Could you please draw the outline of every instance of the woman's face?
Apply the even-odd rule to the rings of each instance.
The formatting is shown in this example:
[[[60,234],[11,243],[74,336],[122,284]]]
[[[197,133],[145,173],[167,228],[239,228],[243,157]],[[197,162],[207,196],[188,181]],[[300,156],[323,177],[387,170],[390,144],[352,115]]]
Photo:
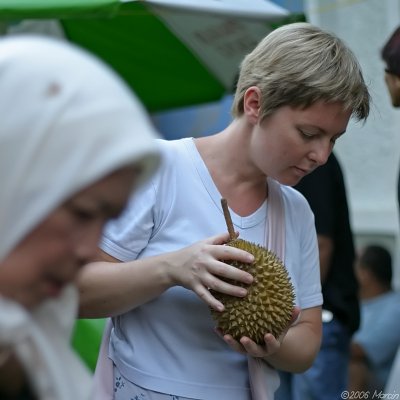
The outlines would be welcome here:
[[[30,310],[48,298],[57,297],[64,286],[75,279],[80,268],[86,263],[95,257],[104,223],[110,218],[117,216],[122,210],[131,192],[133,183],[137,176],[137,171],[133,168],[123,168],[111,174],[79,192],[55,210],[21,241],[5,259],[0,264],[0,294],[18,302]]]
[[[305,109],[284,106],[278,109],[260,124],[256,124],[253,130],[251,147],[252,159],[259,170],[283,184],[292,186],[296,184],[305,176],[326,162],[333,148],[335,142],[345,131],[352,112],[344,110],[342,103],[326,103],[319,101]]]

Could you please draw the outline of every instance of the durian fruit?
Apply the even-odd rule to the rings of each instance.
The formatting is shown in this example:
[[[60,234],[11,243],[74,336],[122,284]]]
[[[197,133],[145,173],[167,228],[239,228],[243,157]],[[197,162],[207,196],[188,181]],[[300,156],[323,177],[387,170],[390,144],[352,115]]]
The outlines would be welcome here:
[[[234,285],[246,287],[248,294],[243,298],[227,295],[212,290],[213,296],[223,303],[226,308],[222,312],[211,309],[211,314],[224,334],[230,334],[237,340],[244,336],[248,337],[258,344],[264,344],[264,335],[269,332],[278,338],[291,321],[295,298],[294,289],[287,271],[282,262],[273,252],[259,245],[241,239],[237,239],[230,216],[226,200],[222,198],[221,202],[231,239],[227,245],[242,249],[254,255],[255,259],[253,264],[240,263],[235,261],[224,261],[229,264],[248,272],[254,277],[253,283],[249,285],[234,281]]]

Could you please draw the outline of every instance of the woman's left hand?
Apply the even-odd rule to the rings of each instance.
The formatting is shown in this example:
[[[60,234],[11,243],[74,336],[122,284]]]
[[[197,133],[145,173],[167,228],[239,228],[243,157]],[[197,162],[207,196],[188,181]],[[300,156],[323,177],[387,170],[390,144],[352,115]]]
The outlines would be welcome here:
[[[296,306],[293,310],[291,322],[289,323],[287,327],[279,337],[280,338],[276,338],[270,333],[266,333],[264,336],[264,345],[259,345],[249,338],[244,336],[239,341],[235,340],[232,336],[228,334],[223,334],[218,328],[217,331],[222,337],[227,344],[234,350],[243,354],[246,354],[258,358],[264,358],[272,355],[276,353],[280,348],[284,338],[286,334],[292,325],[296,322],[298,317],[300,313],[300,309]]]

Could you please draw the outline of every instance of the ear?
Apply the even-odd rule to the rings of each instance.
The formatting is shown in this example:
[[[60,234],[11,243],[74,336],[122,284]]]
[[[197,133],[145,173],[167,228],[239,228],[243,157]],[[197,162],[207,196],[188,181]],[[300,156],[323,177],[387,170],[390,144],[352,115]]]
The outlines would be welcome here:
[[[400,106],[400,77],[396,75],[390,75],[386,77],[385,78],[386,84],[391,98],[392,104],[395,108],[399,108]]]
[[[259,88],[255,86],[250,86],[245,92],[243,105],[244,113],[250,121],[254,124],[258,123],[259,119],[261,104],[261,92]]]
[[[393,86],[397,93],[400,93],[400,76],[395,75],[394,77],[393,75]]]
[[[393,75],[393,84],[394,88],[398,91],[400,91],[400,77],[396,75]]]

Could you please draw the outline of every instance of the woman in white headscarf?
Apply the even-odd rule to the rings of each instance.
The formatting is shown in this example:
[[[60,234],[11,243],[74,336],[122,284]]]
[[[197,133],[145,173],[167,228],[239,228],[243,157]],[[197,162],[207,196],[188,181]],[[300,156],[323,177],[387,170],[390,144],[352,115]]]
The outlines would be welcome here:
[[[139,102],[115,74],[98,60],[79,49],[58,41],[31,36],[21,36],[0,41],[0,290],[0,398],[54,400],[77,400],[90,398],[91,380],[88,372],[69,347],[69,338],[77,311],[77,292],[73,283],[80,267],[94,256],[104,222],[121,211],[133,187],[148,177],[158,165],[159,155],[154,140],[155,134]]]

